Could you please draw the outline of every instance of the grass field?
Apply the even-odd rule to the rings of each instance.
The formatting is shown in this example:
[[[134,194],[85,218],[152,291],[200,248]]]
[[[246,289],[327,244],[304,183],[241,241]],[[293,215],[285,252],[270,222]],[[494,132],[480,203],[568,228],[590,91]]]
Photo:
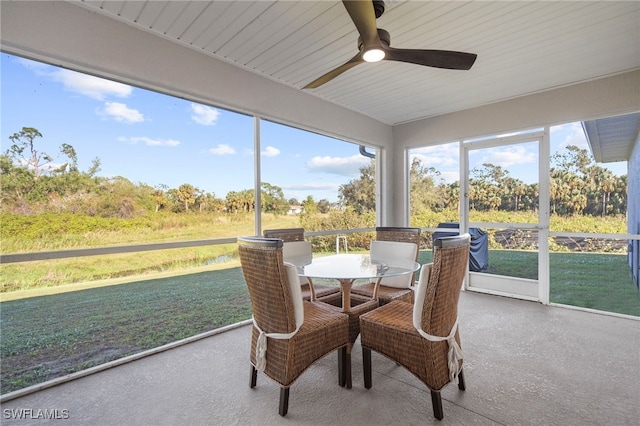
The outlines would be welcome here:
[[[235,255],[236,244],[221,245],[141,252],[5,264],[0,264],[0,293],[94,281],[120,277],[137,277],[142,275],[197,267],[220,257]],[[102,230],[74,234],[63,232],[47,237],[22,238],[9,235],[2,240],[2,254],[124,245],[237,237],[241,235],[254,235],[253,215],[246,214],[233,216],[201,215],[164,215],[155,220],[152,228]],[[263,229],[299,227],[299,218],[295,216],[262,215]]]
[[[50,288],[40,288],[2,295],[0,329],[2,337],[0,344],[1,393],[9,392],[207,331],[250,318],[251,312],[247,290],[236,259],[227,263],[187,270],[183,276],[172,272],[133,281],[128,278]],[[557,253],[551,255],[551,298],[554,302],[640,316],[640,296],[629,278],[625,255]],[[514,271],[525,277],[533,278],[537,272],[535,253],[492,250],[490,254],[491,273],[512,276]],[[421,251],[419,261],[423,263],[431,262],[431,251]]]

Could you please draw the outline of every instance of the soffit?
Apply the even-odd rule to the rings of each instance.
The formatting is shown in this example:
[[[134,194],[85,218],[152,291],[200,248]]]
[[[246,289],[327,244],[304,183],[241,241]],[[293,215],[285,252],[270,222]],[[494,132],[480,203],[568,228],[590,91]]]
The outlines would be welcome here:
[[[478,54],[478,59],[470,71],[451,71],[386,61],[380,63],[359,65],[321,87],[306,92],[389,125],[394,125],[472,108],[640,68],[640,2],[582,2],[389,1],[377,27],[390,31],[392,47],[460,50]],[[302,2],[284,1],[77,1],[73,3],[288,86],[300,89],[312,80],[347,61],[357,53],[356,42],[358,35],[341,2],[337,1]]]
[[[640,113],[635,113],[615,117],[611,117],[581,122],[592,152],[596,161],[605,163],[609,162],[626,161],[630,158],[632,150],[638,138],[640,130]]]

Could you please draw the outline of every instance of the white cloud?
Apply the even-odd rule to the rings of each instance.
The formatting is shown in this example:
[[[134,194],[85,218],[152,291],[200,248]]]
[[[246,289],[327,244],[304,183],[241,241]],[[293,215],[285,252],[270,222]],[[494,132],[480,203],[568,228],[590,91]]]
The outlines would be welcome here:
[[[568,146],[573,145],[583,149],[589,149],[589,148],[583,129],[579,122],[577,123],[573,123],[552,127],[551,130],[552,137],[554,135],[558,135],[563,138],[558,148],[560,150],[565,148]]]
[[[272,157],[276,156],[280,154],[280,150],[276,148],[271,146],[267,146],[261,153],[261,155],[268,157]]]
[[[132,91],[132,87],[124,84],[87,75],[64,69],[54,71],[50,74],[51,78],[55,81],[61,82],[66,89],[98,100],[103,100],[109,96],[113,96],[122,98],[130,96]]]
[[[61,83],[67,90],[102,101],[109,96],[113,96],[123,98],[130,96],[132,92],[132,87],[124,84],[100,78],[65,69],[58,68],[26,59],[20,59],[18,62],[24,67],[29,69],[39,76],[45,77],[53,81]]]
[[[351,177],[355,177],[359,176],[360,170],[361,167],[369,165],[371,161],[369,158],[359,155],[355,155],[350,157],[341,157],[319,156],[313,157],[307,164],[308,168],[314,171],[329,173]]]
[[[180,144],[180,141],[175,140],[171,139],[163,140],[165,139],[155,139],[147,137],[131,137],[127,138],[121,137],[117,140],[124,142],[130,143],[132,144],[143,143],[148,146],[176,146]]]
[[[109,117],[117,121],[128,123],[137,123],[145,121],[143,114],[138,111],[139,110],[129,108],[126,104],[121,103],[117,102],[106,102],[103,108],[97,110],[100,115]]]
[[[440,178],[442,179],[444,183],[449,184],[455,182],[460,181],[460,176],[459,171],[448,171],[444,172],[441,172]]]
[[[494,149],[490,154],[483,157],[481,163],[483,164],[488,163],[506,168],[514,165],[527,164],[537,164],[538,160],[537,154],[532,152],[528,152],[524,146],[511,146],[504,149]]]
[[[191,116],[192,120],[199,124],[210,126],[215,125],[220,113],[217,109],[210,107],[202,105],[191,103],[191,109],[193,114]]]
[[[437,169],[444,167],[445,168],[457,168],[459,164],[457,154],[456,157],[440,155],[412,154],[411,157],[411,161],[415,158],[419,159],[423,167],[433,167]]]
[[[209,153],[216,155],[227,155],[234,154],[237,152],[232,147],[226,144],[220,144],[213,148],[209,149]]]
[[[428,167],[433,167],[437,168],[441,167],[448,168],[457,168],[459,163],[459,147],[458,142],[454,143],[432,146],[420,148],[412,150],[412,158],[414,157],[420,159],[423,166]]]

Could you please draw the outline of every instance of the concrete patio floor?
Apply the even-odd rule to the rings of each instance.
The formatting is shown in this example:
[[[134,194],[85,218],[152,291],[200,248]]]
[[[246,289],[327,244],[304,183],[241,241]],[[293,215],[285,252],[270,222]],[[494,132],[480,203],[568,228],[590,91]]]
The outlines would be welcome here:
[[[250,390],[248,357],[250,326],[245,326],[9,401],[2,403],[2,424],[131,425],[411,425],[416,424],[479,425],[636,425],[640,418],[640,321],[603,315],[476,293],[464,292],[460,302],[460,325],[467,390],[461,393],[452,383],[443,390],[444,419],[440,422],[433,418],[429,391],[414,376],[384,357],[373,353],[373,388],[367,391],[363,386],[360,344],[356,342],[353,355],[353,389],[340,388],[337,383],[337,355],[331,353],[306,371],[291,388],[289,412],[285,418],[278,416],[279,386],[263,375],[258,375],[258,386]],[[58,416],[69,418],[54,420],[12,418],[19,413],[32,417],[38,416],[38,410],[57,410]]]

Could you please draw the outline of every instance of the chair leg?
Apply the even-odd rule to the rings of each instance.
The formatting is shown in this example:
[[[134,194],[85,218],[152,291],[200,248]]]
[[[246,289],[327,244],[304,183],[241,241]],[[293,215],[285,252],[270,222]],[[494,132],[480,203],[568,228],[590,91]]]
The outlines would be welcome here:
[[[372,386],[372,376],[371,353],[371,349],[362,346],[363,367],[364,379],[364,385],[366,389],[370,389]]]
[[[345,386],[348,390],[352,388],[352,372],[351,351],[348,349],[345,350],[344,368],[345,374]]]
[[[466,390],[466,387],[464,378],[463,369],[461,369],[458,375],[458,388],[463,391]]]
[[[432,390],[431,393],[432,404],[433,406],[434,417],[439,420],[442,420],[443,416],[443,409],[442,404],[441,395],[439,391],[437,392]]]
[[[339,386],[344,387],[346,383],[345,359],[346,353],[346,347],[340,347],[337,352],[338,356],[338,362],[339,382]]]
[[[281,387],[280,393],[279,410],[279,414],[282,416],[286,416],[287,412],[288,412],[289,392],[290,387]]]
[[[254,388],[256,386],[257,380],[257,370],[253,364],[251,364],[250,377],[250,388]]]

